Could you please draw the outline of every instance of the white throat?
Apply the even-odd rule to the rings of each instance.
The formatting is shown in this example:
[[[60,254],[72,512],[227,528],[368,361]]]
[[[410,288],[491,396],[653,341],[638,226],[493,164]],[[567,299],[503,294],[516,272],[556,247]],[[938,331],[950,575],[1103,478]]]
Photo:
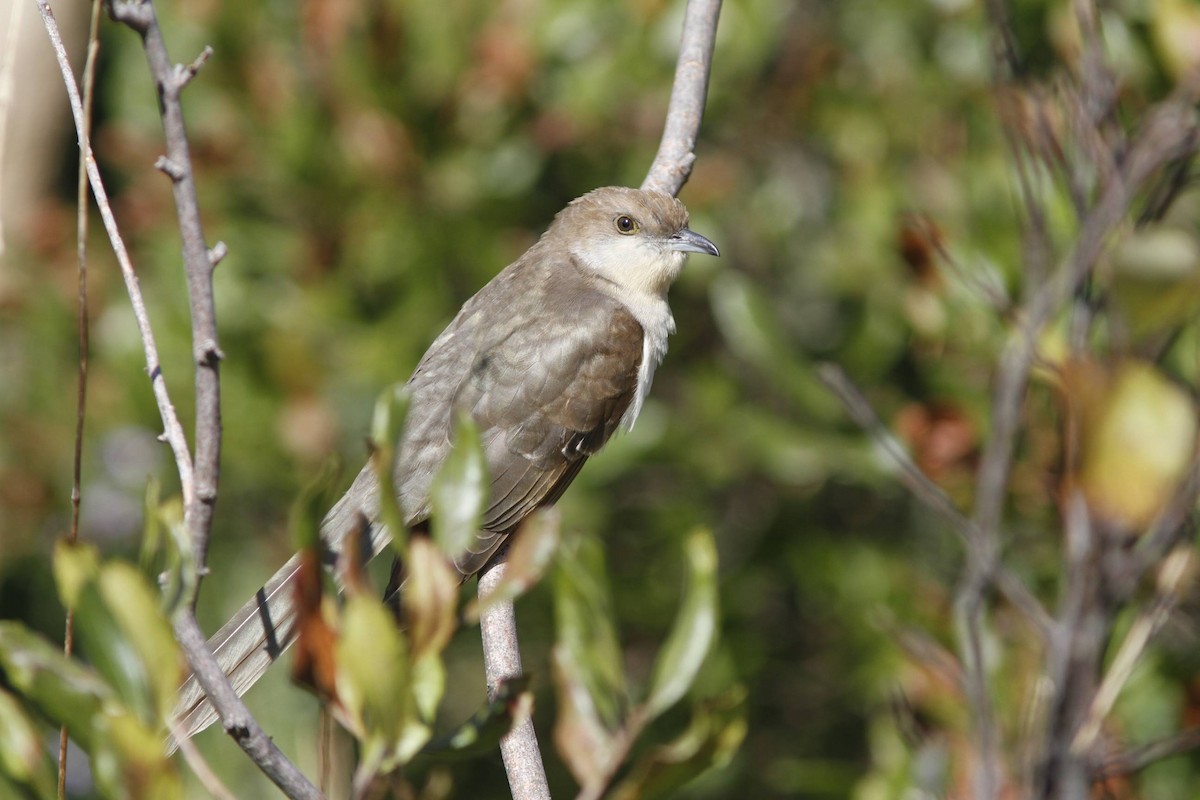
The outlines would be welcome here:
[[[641,324],[644,333],[643,348],[636,393],[621,421],[621,427],[625,430],[632,428],[651,386],[655,371],[667,352],[667,337],[676,331],[675,321],[667,302],[667,291],[682,268],[687,255],[630,237],[607,240],[602,247],[583,247],[574,254],[604,280],[601,285],[606,292],[625,306]]]

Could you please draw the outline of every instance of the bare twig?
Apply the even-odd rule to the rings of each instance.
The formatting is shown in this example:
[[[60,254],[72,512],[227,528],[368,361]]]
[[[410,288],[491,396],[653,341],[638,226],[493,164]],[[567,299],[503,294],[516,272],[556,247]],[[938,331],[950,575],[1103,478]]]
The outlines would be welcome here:
[[[513,601],[482,603],[501,581],[507,566],[501,558],[487,567],[479,574],[478,593],[483,609],[480,620],[488,698],[493,700],[496,690],[504,679],[522,675],[522,669]],[[513,800],[549,800],[550,793],[532,719],[527,717],[513,728],[501,741],[501,751]]]
[[[965,543],[973,538],[974,522],[960,511],[943,489],[931,480],[914,461],[904,446],[883,424],[866,399],[840,366],[829,362],[818,366],[818,377],[837,397],[850,416],[899,467],[901,481],[915,497],[945,519]],[[1050,635],[1054,627],[1054,621],[1042,605],[1019,578],[1001,565],[997,565],[992,577],[997,587],[1034,627],[1043,640]]]
[[[83,98],[84,124],[80,134],[81,147],[78,168],[77,191],[77,318],[78,340],[77,405],[74,439],[71,500],[71,522],[68,537],[72,544],[78,540],[81,505],[81,482],[83,447],[88,379],[89,347],[87,242],[88,222],[88,186],[85,153],[89,150],[94,94],[96,61],[99,51],[100,0],[93,0],[86,58],[83,74]],[[66,795],[66,779],[68,752],[68,732],[65,724],[60,731],[58,773],[58,798],[62,800]],[[64,655],[71,656],[74,645],[74,608],[68,608],[65,622]]]
[[[1191,546],[1178,548],[1164,561],[1160,572],[1158,595],[1152,607],[1143,611],[1131,627],[1092,701],[1085,719],[1078,731],[1071,746],[1076,756],[1087,756],[1099,736],[1104,719],[1108,715],[1150,641],[1161,629],[1178,602],[1180,585],[1186,573],[1191,557]]]
[[[225,730],[249,756],[254,762],[287,796],[296,800],[321,800],[324,796],[280,750],[266,734],[233,689],[219,664],[209,649],[191,608],[185,605],[177,613],[173,622],[174,633],[187,657],[190,668],[219,713]]]
[[[12,2],[9,6],[8,25],[3,53],[0,57],[0,164],[3,164],[12,114],[18,43],[25,3],[21,2]],[[5,233],[3,223],[3,214],[0,212],[0,257],[5,253]],[[4,199],[0,192],[0,210],[2,210]]]
[[[172,723],[171,728],[172,737],[178,744],[179,750],[188,765],[209,794],[217,800],[236,800],[235,796],[228,790],[190,739],[182,735],[179,723]]]
[[[658,151],[641,188],[677,195],[689,177],[696,158],[694,151],[703,115],[712,60],[721,0],[689,0],[685,14],[679,55],[663,134]]]
[[[217,496],[221,439],[219,365],[222,355],[218,343],[212,279],[213,265],[203,233],[180,94],[212,52],[208,47],[191,66],[176,65],[170,60],[152,0],[111,0],[109,10],[114,20],[125,23],[141,34],[149,67],[158,89],[160,114],[163,124],[167,153],[159,163],[172,180],[172,187],[181,233],[191,315],[196,407],[195,431],[194,490],[190,497],[185,494],[185,524],[191,537],[198,571],[196,592],[206,571],[206,562],[212,515]]]
[[[1094,780],[1099,781],[1131,774],[1163,759],[1200,748],[1200,727],[1193,727],[1151,742],[1136,748],[1110,756],[1096,767],[1092,776]]]
[[[80,147],[84,157],[88,179],[127,289],[143,346],[144,355],[153,392],[164,427],[164,437],[174,456],[185,500],[194,492],[191,460],[185,435],[168,393],[155,340],[138,280],[123,239],[117,226],[107,194],[89,143],[81,140]],[[37,0],[38,7],[56,55],[67,91],[77,132],[84,130],[85,122],[82,103],[52,10],[47,0]]]
[[[36,0],[60,67],[72,110],[88,178],[124,278],[142,340],[148,371],[165,430],[164,437],[174,453],[186,507],[194,510],[187,524],[195,537],[196,525],[207,526],[215,489],[215,474],[202,492],[197,490],[186,438],[168,394],[157,349],[137,278],[117,225],[93,155],[84,133],[86,129],[83,107],[54,16],[47,0]],[[227,730],[258,765],[290,798],[318,798],[322,796],[268,738],[233,691],[205,642],[189,603],[174,617],[174,631],[194,672],[221,712]],[[198,398],[198,419],[211,412],[215,397],[216,331],[203,347],[204,360],[197,372],[211,377],[196,379],[205,396]],[[213,431],[211,415],[207,426],[197,425],[198,439],[219,438],[219,413]],[[205,456],[205,470],[216,469],[212,458],[219,443],[209,442],[197,450]],[[178,115],[178,86],[174,86],[174,113],[171,128],[175,135],[183,136],[182,119]],[[200,253],[207,272],[211,273],[208,250],[200,239]],[[196,215],[191,231],[199,231],[194,192],[190,212]],[[134,13],[145,23],[145,3]],[[203,276],[188,281],[203,288]],[[208,305],[211,313],[211,285],[208,286]],[[153,39],[148,28],[142,34]],[[191,236],[185,233],[185,242],[190,242]],[[210,312],[206,323],[214,322]],[[158,52],[165,60],[165,49]],[[181,207],[181,218],[188,213]],[[160,47],[162,38],[155,33]],[[186,164],[186,140],[183,144]],[[118,6],[128,12],[130,7]]]

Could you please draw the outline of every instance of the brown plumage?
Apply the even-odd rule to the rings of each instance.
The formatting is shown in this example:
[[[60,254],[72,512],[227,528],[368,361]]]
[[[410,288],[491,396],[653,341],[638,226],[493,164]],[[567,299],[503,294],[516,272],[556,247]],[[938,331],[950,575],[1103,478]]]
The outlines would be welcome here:
[[[468,410],[479,430],[492,484],[480,532],[470,548],[455,564],[464,579],[480,571],[524,518],[537,508],[556,502],[589,457],[600,449],[621,425],[632,426],[674,326],[665,295],[689,252],[717,254],[715,245],[687,228],[688,215],[681,202],[663,194],[611,187],[585,194],[559,213],[540,241],[468,300],[444,332],[434,341],[407,383],[411,399],[399,450],[393,487],[409,525],[421,526],[428,520],[430,484],[449,451],[456,410]],[[294,557],[209,641],[239,694],[247,690],[292,641],[295,616],[289,587],[299,562]],[[373,471],[367,466],[322,523],[322,537],[335,553],[360,513],[373,522],[378,518],[378,486]],[[188,736],[208,726],[216,717],[193,678],[182,689],[177,715]],[[373,524],[374,553],[386,544],[386,534]]]

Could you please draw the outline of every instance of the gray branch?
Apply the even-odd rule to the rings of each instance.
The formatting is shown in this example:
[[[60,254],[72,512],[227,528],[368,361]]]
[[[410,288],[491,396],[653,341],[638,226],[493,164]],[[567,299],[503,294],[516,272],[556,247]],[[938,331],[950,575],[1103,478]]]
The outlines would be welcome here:
[[[685,13],[680,49],[671,96],[659,149],[641,188],[677,195],[689,177],[696,158],[694,151],[704,111],[721,0],[689,0]],[[550,796],[535,731],[531,719],[527,719],[502,739],[501,750],[514,800],[541,800]],[[521,674],[518,636],[512,600],[491,605],[480,620],[489,697],[501,679]],[[502,556],[480,575],[478,591],[483,598],[504,574]]]

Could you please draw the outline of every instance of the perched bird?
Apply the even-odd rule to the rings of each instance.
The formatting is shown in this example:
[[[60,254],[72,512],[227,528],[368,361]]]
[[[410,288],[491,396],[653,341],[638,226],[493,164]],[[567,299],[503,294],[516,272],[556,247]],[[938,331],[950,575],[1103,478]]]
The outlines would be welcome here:
[[[689,229],[685,205],[667,194],[611,186],[587,193],[563,209],[537,243],[472,297],[424,355],[406,386],[412,395],[399,447],[393,488],[408,525],[418,528],[429,520],[431,482],[450,450],[452,424],[458,410],[468,410],[478,428],[491,482],[480,533],[455,565],[464,579],[482,570],[524,518],[538,508],[556,502],[587,460],[620,428],[630,428],[637,417],[675,325],[666,297],[689,253],[720,255],[714,243]],[[300,562],[294,556],[209,642],[239,695],[248,689],[293,640],[295,620],[291,583]],[[379,514],[378,483],[369,464],[322,522],[322,539],[334,553],[361,515],[375,524]],[[217,719],[193,676],[183,687],[175,716],[189,737]],[[377,551],[384,537],[373,523]]]

